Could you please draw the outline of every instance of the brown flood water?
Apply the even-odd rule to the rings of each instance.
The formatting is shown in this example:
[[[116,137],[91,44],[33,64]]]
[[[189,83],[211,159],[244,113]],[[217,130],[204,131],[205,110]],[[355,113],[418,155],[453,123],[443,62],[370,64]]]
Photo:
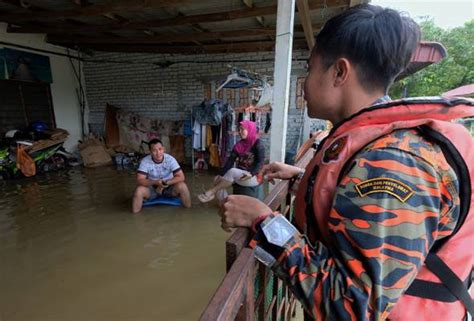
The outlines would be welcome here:
[[[225,241],[229,235],[221,230],[215,206],[201,205],[193,197],[193,209],[162,206],[146,208],[138,216],[130,213],[130,201],[134,186],[134,174],[128,171],[118,171],[111,167],[92,169],[77,169],[12,181],[0,181],[0,321],[7,321],[126,321],[196,321],[225,274]],[[200,192],[202,186],[210,184],[210,177],[186,175],[194,196]]]

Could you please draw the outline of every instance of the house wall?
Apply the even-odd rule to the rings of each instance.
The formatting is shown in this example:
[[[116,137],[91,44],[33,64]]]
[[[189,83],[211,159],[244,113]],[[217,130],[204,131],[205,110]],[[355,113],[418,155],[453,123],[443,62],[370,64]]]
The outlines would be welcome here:
[[[204,85],[210,81],[222,81],[230,71],[229,65],[268,76],[273,77],[274,57],[274,52],[261,52],[259,53],[196,55],[145,54],[109,53],[97,53],[92,57],[85,59],[84,70],[90,112],[89,117],[89,125],[92,132],[103,133],[105,109],[107,103],[138,114],[164,120],[178,120],[189,119],[192,106],[200,103],[204,97]],[[302,134],[303,110],[296,108],[296,86],[297,78],[305,75],[307,52],[294,52],[294,59],[291,83],[287,139],[287,151],[296,149],[298,140]],[[191,155],[191,141],[187,138],[186,145],[186,157]],[[270,140],[268,134],[262,138],[266,145],[268,154]],[[322,125],[322,121],[313,121],[313,129]]]
[[[73,71],[70,60],[67,56],[61,56],[57,54],[63,55],[67,53],[65,49],[61,47],[49,44],[44,41],[44,35],[32,34],[21,34],[7,33],[6,30],[7,25],[4,23],[0,23],[0,48],[11,48],[43,55],[48,56],[50,60],[53,82],[51,86],[52,101],[54,109],[55,118],[57,127],[65,129],[71,134],[65,144],[66,149],[70,151],[74,150],[77,146],[77,142],[82,138],[81,125],[81,115],[79,102],[77,97],[76,90],[79,86]],[[39,52],[35,50],[16,47],[15,45],[23,46],[41,50],[49,51],[51,53]],[[76,54],[72,51],[71,54]]]

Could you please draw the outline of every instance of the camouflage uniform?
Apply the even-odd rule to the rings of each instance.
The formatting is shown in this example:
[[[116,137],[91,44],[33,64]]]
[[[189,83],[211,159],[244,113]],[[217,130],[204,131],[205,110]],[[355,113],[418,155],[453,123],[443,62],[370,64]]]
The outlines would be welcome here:
[[[387,318],[392,308],[417,275],[429,250],[435,241],[452,234],[459,215],[458,179],[438,146],[423,138],[417,130],[403,129],[382,137],[365,147],[350,161],[337,188],[327,226],[331,242],[316,241],[311,245],[306,236],[297,233],[282,249],[266,242],[261,232],[257,233],[250,246],[260,245],[278,259],[273,269],[278,276],[286,281],[311,317],[317,320],[383,320]],[[387,189],[377,191],[373,186],[380,184],[395,184],[402,192],[393,194]]]

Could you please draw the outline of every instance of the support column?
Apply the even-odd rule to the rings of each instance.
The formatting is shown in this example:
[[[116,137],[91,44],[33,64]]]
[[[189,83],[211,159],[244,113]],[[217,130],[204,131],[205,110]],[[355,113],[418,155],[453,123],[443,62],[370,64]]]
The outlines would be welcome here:
[[[290,81],[290,77],[292,62],[292,51],[295,5],[295,0],[278,0],[276,37],[275,54],[274,83],[273,97],[272,124],[270,147],[270,162],[277,161],[283,162],[285,159],[287,126],[289,99]]]

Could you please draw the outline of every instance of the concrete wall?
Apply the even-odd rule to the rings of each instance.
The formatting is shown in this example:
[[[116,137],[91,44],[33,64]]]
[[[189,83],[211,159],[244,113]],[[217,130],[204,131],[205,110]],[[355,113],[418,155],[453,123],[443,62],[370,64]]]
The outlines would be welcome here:
[[[229,72],[229,64],[246,70],[273,77],[274,53],[268,51],[263,53],[196,55],[176,55],[105,53],[97,53],[92,57],[86,58],[90,62],[85,62],[84,69],[90,113],[89,125],[92,132],[103,133],[104,116],[106,103],[146,116],[154,117],[163,120],[176,120],[189,119],[192,106],[200,103],[203,98],[203,89],[204,83],[210,80],[223,80]],[[303,126],[303,119],[302,110],[296,108],[296,81],[299,76],[305,76],[307,52],[295,52],[293,59],[299,59],[293,65],[289,114],[289,123],[287,137],[287,150],[295,149]],[[263,138],[269,153],[269,135]],[[186,156],[190,156],[190,142],[187,142]],[[317,127],[321,122],[315,121],[312,127]],[[168,61],[173,64],[164,67]]]
[[[9,48],[36,53],[42,55],[49,56],[51,65],[53,82],[51,85],[51,90],[55,117],[57,127],[66,129],[71,134],[65,144],[66,149],[71,150],[75,149],[78,140],[81,139],[81,133],[80,108],[76,92],[78,85],[69,60],[67,56],[60,56],[52,53],[66,54],[66,50],[64,48],[48,44],[44,40],[44,35],[28,34],[11,34],[6,32],[6,24],[0,22],[0,41],[4,43],[10,43],[14,45],[1,44],[0,47]],[[34,50],[30,50],[13,46],[18,45],[49,51],[54,53],[38,52]]]

